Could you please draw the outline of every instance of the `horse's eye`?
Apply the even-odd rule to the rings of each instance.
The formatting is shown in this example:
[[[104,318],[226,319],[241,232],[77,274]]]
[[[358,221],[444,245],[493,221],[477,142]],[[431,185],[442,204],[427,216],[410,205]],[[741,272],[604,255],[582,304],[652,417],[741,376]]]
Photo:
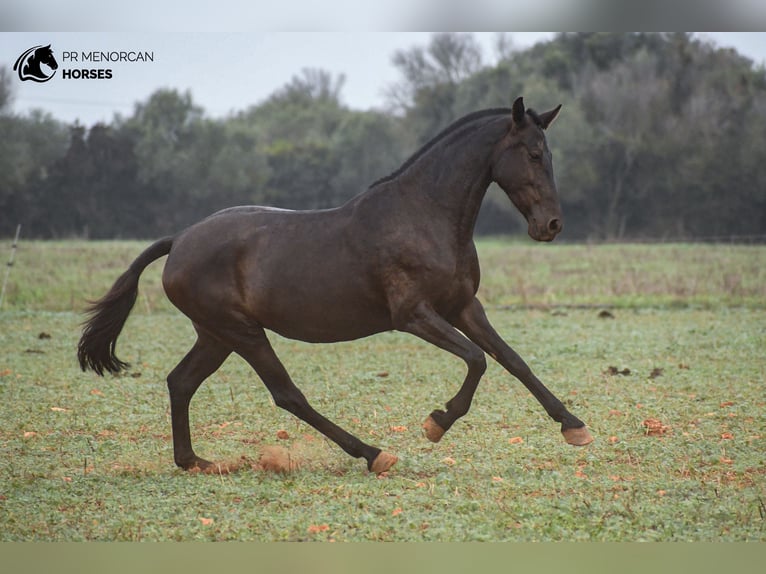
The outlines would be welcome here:
[[[532,161],[538,162],[542,160],[542,154],[538,152],[531,152],[530,151],[529,156]]]

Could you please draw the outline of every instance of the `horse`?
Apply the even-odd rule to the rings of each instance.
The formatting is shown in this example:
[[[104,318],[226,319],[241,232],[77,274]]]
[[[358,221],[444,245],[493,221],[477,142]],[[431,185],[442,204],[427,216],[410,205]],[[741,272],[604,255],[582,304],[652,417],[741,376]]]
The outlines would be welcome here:
[[[40,83],[50,80],[55,72],[58,68],[58,64],[53,54],[50,44],[46,46],[36,46],[26,51],[19,57],[14,65],[13,71],[18,70],[18,75],[21,80],[31,80]],[[42,71],[41,64],[45,64],[55,71],[49,75]]]
[[[561,106],[540,114],[526,108],[520,96],[510,107],[477,111],[456,121],[423,146],[396,170],[337,208],[299,211],[253,206],[225,208],[173,236],[159,239],[139,255],[102,298],[90,305],[78,347],[79,365],[84,370],[116,373],[129,366],[115,355],[116,341],[136,299],[140,274],[149,263],[168,254],[161,281],[168,299],[192,321],[197,337],[193,347],[167,377],[175,464],[183,469],[214,472],[215,464],[196,455],[190,437],[189,404],[197,388],[235,352],[253,368],[279,406],[315,428],[352,457],[365,459],[369,471],[380,475],[398,461],[396,456],[360,440],[315,410],[291,378],[267,339],[267,330],[292,339],[316,343],[348,341],[391,330],[409,333],[463,359],[468,370],[462,384],[443,409],[435,409],[422,424],[426,439],[437,443],[459,418],[467,414],[490,355],[527,387],[553,420],[560,423],[565,441],[573,445],[586,445],[593,440],[585,424],[575,416],[544,386],[524,361],[493,329],[477,296],[481,271],[472,235],[481,203],[490,183],[496,182],[526,219],[528,235],[536,241],[552,241],[564,227],[553,173],[552,158],[544,132],[558,116]]]

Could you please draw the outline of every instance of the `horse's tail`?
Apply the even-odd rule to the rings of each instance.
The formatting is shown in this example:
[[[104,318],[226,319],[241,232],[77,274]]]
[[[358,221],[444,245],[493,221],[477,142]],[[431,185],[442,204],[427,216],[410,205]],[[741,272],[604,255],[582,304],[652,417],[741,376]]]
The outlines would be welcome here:
[[[78,345],[78,359],[83,372],[89,368],[102,376],[105,371],[116,373],[130,366],[116,357],[115,352],[116,341],[132,309],[137,297],[139,277],[145,268],[153,261],[169,253],[173,242],[173,237],[167,237],[157,241],[140,254],[129,267],[116,281],[104,297],[92,303],[85,312],[91,316],[84,324],[82,335]]]

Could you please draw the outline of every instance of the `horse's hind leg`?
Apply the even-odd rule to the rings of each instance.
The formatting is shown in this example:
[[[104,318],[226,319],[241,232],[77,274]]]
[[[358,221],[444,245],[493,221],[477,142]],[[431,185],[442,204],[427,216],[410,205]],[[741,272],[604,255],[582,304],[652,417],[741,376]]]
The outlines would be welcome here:
[[[186,470],[197,468],[204,471],[214,464],[197,456],[192,449],[190,433],[189,416],[189,406],[192,397],[203,381],[220,367],[231,351],[215,340],[200,332],[197,341],[194,346],[170,374],[167,379],[170,398],[173,442],[175,463],[180,467]]]
[[[246,339],[238,338],[235,350],[253,367],[272,395],[276,405],[288,411],[310,425],[340,446],[346,453],[356,458],[364,457],[367,462],[368,470],[377,473],[385,472],[397,461],[397,457],[364,443],[326,418],[311,407],[306,398],[293,382],[271,346],[263,329],[258,329],[249,333]]]

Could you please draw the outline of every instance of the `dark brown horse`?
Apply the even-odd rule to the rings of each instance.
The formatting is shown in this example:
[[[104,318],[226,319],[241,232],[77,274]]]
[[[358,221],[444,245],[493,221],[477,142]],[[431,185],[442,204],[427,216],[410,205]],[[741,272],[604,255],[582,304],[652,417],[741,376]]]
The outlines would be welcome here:
[[[468,372],[459,390],[443,410],[434,410],[423,424],[427,438],[435,442],[468,410],[489,354],[531,391],[571,444],[584,445],[592,440],[587,428],[536,377],[522,359],[494,332],[476,295],[481,274],[472,235],[480,204],[491,181],[497,182],[528,222],[528,234],[537,241],[552,241],[562,229],[562,219],[553,176],[551,156],[543,131],[555,120],[561,106],[542,114],[527,110],[519,97],[510,109],[492,109],[468,115],[441,132],[398,169],[340,207],[315,211],[291,211],[251,206],[225,209],[171,237],[159,240],[142,253],[102,299],[93,304],[78,347],[79,364],[100,374],[126,367],[115,355],[115,343],[137,296],[138,277],[149,263],[168,253],[162,281],[168,297],[194,324],[198,337],[194,346],[168,377],[175,461],[183,469],[210,468],[211,463],[195,455],[190,440],[189,403],[197,388],[234,352],[244,358],[260,376],[277,404],[317,429],[353,457],[364,457],[370,471],[380,473],[390,468],[398,458],[358,439],[314,410],[290,377],[267,340],[266,329],[297,340],[326,343],[352,340],[392,329],[411,333],[465,360]]]

